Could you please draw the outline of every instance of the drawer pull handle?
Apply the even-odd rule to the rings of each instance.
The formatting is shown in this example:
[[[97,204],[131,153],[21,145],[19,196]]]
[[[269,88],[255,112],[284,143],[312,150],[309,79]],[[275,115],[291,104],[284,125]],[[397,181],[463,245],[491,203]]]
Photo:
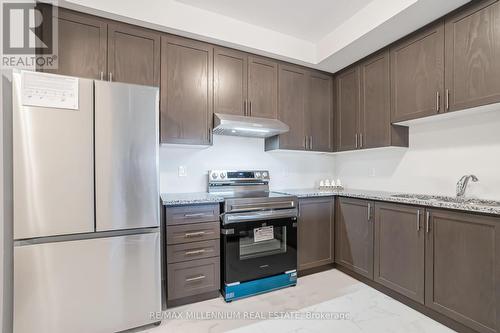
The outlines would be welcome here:
[[[187,218],[193,218],[198,217],[209,216],[211,216],[204,213],[193,213],[191,214],[185,214],[184,217]]]
[[[185,255],[196,255],[205,253],[207,251],[204,249],[198,249],[200,250],[187,251],[186,250]]]
[[[197,237],[201,237],[206,233],[203,231],[198,232],[186,233],[185,232],[185,237],[188,238]]]
[[[200,275],[198,276],[186,279],[185,281],[188,282],[192,282],[205,279],[207,277],[204,275]]]

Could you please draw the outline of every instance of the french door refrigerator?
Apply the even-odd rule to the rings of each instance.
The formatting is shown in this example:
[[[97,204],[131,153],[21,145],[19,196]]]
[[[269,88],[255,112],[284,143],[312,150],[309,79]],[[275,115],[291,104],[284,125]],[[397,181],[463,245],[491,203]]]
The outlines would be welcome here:
[[[16,71],[13,75],[13,132],[14,289],[14,333],[98,332],[115,332],[153,323],[152,313],[161,311],[161,269],[160,258],[158,152],[158,108],[159,100],[157,88],[30,72]]]

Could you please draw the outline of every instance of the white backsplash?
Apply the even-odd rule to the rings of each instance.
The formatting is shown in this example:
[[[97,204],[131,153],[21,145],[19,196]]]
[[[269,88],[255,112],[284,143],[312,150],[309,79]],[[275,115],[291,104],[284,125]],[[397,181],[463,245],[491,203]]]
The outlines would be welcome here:
[[[481,182],[471,183],[467,194],[478,197],[500,200],[500,108],[494,112],[457,114],[455,118],[444,120],[440,119],[410,127],[410,148],[385,148],[335,154],[322,154],[307,152],[264,152],[264,139],[221,136],[214,136],[214,145],[207,148],[188,148],[180,146],[163,145],[160,150],[161,192],[189,192],[206,191],[207,183],[207,171],[211,169],[268,169],[271,174],[271,189],[309,188],[318,187],[320,179],[331,178],[340,178],[346,188],[394,191],[435,194],[454,195],[456,182],[462,175],[472,173],[477,175]],[[179,167],[183,167],[186,176],[178,176]]]
[[[336,176],[340,177],[345,187],[352,188],[408,192],[432,194],[455,195],[455,186],[458,179],[463,175],[473,173],[481,180],[477,183],[470,183],[467,194],[472,196],[500,200],[500,106],[499,109],[489,113],[457,113],[455,118],[435,121],[410,127],[410,145],[409,149],[395,148],[388,148],[337,154],[335,158],[335,170]]]
[[[188,148],[180,146],[162,145],[160,149],[160,188],[162,192],[176,193],[181,192],[203,192],[207,190],[208,169],[262,169],[270,171],[271,179],[270,185],[272,189],[301,188],[310,188],[318,186],[320,178],[334,178],[333,155],[310,152],[264,152],[264,139],[223,136],[214,135],[214,141],[213,146],[205,148]],[[185,172],[186,176],[179,176],[179,167]]]

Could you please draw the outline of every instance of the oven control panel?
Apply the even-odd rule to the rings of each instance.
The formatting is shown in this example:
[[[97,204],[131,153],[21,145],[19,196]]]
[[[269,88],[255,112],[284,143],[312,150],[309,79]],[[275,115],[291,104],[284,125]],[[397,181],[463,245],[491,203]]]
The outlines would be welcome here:
[[[226,181],[269,181],[270,178],[269,171],[265,170],[255,170],[247,171],[249,170],[244,171],[234,170],[209,170],[209,182]]]

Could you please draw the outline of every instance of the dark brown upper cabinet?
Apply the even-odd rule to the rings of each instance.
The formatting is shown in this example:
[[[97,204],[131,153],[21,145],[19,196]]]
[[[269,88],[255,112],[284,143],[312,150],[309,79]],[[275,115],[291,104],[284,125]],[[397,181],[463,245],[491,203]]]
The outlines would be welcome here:
[[[278,77],[279,81],[278,88],[278,119],[285,123],[290,127],[290,131],[281,135],[266,139],[266,150],[277,149],[306,150],[306,135],[305,116],[307,93],[307,86],[308,82],[307,75],[307,71],[297,66],[287,65],[280,64]]]
[[[385,203],[375,203],[375,210],[374,280],[383,285],[424,305],[425,255],[425,233],[424,226],[425,212],[424,208]]]
[[[373,279],[374,240],[373,210],[374,206],[374,202],[348,198],[339,198],[336,212],[335,249],[335,262],[339,265],[343,266],[369,279]]]
[[[444,24],[442,20],[430,27],[411,35],[391,48],[391,116],[392,122],[399,122],[434,115],[444,110]]]
[[[98,18],[64,9],[58,8],[56,20],[58,27],[58,68],[53,70],[45,70],[46,72],[95,79],[100,79],[104,77],[107,70],[106,58],[107,56],[107,22]]]
[[[218,113],[240,115],[247,115],[248,109],[247,101],[248,67],[248,61],[246,53],[228,49],[219,48],[215,48],[214,53],[214,113]]]
[[[266,59],[254,56],[248,56],[248,114],[254,117],[258,117],[276,119],[277,115],[278,101],[278,65],[276,62]]]
[[[426,259],[425,302],[426,306],[473,329],[478,332],[491,333],[500,331],[500,222],[497,218],[440,210],[429,209],[426,227]]]
[[[266,150],[280,149],[295,150],[322,151],[328,152],[333,150],[333,98],[332,77],[319,71],[309,70],[299,66],[279,64],[278,69],[278,119],[290,126],[290,131],[281,135],[266,139]]]
[[[161,131],[161,143],[197,144],[206,145],[211,143],[212,113],[213,109],[212,96],[213,50],[212,45],[187,39],[165,35],[161,39],[161,83],[160,87],[161,97],[161,113],[160,117]]]
[[[336,77],[336,101],[337,105],[336,109],[337,121],[336,119],[337,129],[337,151],[344,151],[359,149],[359,79],[359,66],[354,66],[340,73]]]
[[[500,102],[500,3],[496,1],[478,1],[446,18],[445,27],[446,53],[445,63],[446,111],[454,111],[494,103]]]
[[[300,199],[299,204],[298,241],[298,267],[299,271],[333,263],[334,259],[334,198],[316,198]]]
[[[126,24],[114,23],[108,25],[108,80],[136,84],[154,86],[159,86],[160,75],[160,34],[150,30],[131,26]]]
[[[336,88],[337,104],[336,108],[337,126],[337,151],[345,151],[392,146],[408,146],[408,127],[391,125],[390,75],[389,56],[389,51],[383,51],[379,53],[369,57],[358,64],[343,71],[336,76]]]
[[[214,113],[220,113],[267,118],[276,118],[277,114],[277,94],[278,66],[276,62],[256,56],[250,56],[246,53],[228,49],[220,48],[215,48],[214,55]]]
[[[316,151],[329,152],[333,151],[333,81],[332,76],[317,72],[310,72],[308,76],[308,91],[306,115],[307,127],[307,131],[309,135],[308,145],[310,150]]]
[[[408,127],[391,125],[390,104],[390,75],[389,52],[384,51],[368,58],[360,64],[360,105],[358,147],[363,149],[390,146],[408,146]]]

